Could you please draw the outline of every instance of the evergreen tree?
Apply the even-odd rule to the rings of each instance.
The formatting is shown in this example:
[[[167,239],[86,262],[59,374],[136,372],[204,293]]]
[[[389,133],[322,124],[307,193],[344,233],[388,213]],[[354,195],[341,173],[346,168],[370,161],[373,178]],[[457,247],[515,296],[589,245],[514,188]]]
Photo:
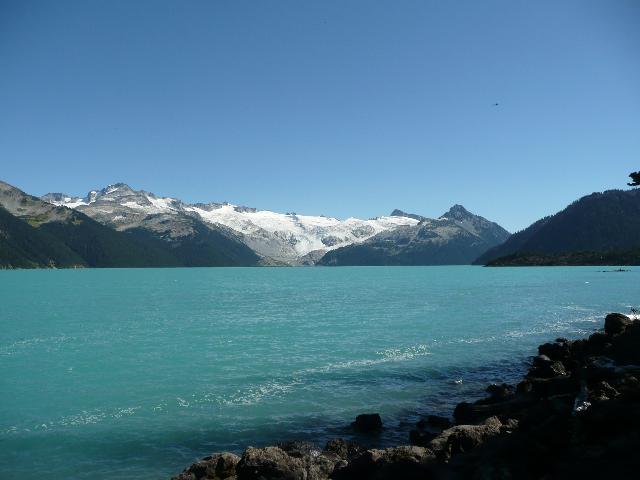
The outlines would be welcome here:
[[[632,180],[633,181],[627,184],[630,186],[640,186],[640,171],[636,171],[638,172],[633,172],[629,174],[629,176]]]

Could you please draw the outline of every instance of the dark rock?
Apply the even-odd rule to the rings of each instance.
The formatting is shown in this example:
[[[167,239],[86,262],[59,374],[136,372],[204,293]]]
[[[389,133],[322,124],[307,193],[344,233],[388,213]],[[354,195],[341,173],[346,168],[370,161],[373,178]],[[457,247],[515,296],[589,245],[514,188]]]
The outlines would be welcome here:
[[[409,439],[412,445],[425,446],[445,429],[449,428],[453,425],[449,419],[445,417],[434,415],[429,415],[419,420],[416,424],[416,429],[410,431]]]
[[[237,474],[239,480],[252,480],[261,478],[268,479],[299,480],[303,480],[307,477],[302,459],[289,456],[286,452],[277,447],[268,447],[260,449],[249,447],[246,450],[236,468]]]
[[[296,456],[289,455],[286,451],[278,447],[253,448],[249,447],[245,451],[236,468],[238,480],[276,479],[285,480],[317,480],[326,479],[330,476],[339,460],[336,455],[326,455],[318,451],[310,450],[309,454],[303,453],[303,449],[295,449]]]
[[[357,416],[355,421],[351,425],[354,429],[360,432],[367,433],[374,433],[378,432],[383,429],[383,424],[380,416],[377,412],[372,414],[361,414]]]
[[[536,395],[544,398],[558,395],[575,394],[579,388],[579,379],[566,375],[549,378],[531,378],[530,380],[532,392]]]
[[[581,427],[581,432],[587,442],[605,443],[612,438],[621,435],[627,435],[640,432],[640,405],[637,401],[631,402],[621,395],[612,400],[594,403],[591,407],[578,415]]]
[[[617,397],[620,393],[608,383],[605,381],[600,381],[590,390],[589,395],[589,399],[591,402],[604,401]]]
[[[424,447],[410,446],[400,446],[381,450],[367,450],[348,464],[339,466],[333,473],[332,478],[338,480],[365,479],[369,480],[404,479],[410,480],[427,479],[431,478],[431,470],[434,465],[436,458],[432,452]]]
[[[634,321],[627,316],[619,313],[611,313],[606,316],[605,321],[605,332],[610,335],[615,335],[623,333],[627,327],[631,325]]]
[[[492,384],[488,386],[486,390],[490,395],[491,399],[494,401],[502,401],[512,397],[515,395],[515,390],[513,386],[504,383],[499,385],[497,384]]]
[[[516,389],[516,394],[520,396],[526,395],[532,392],[532,385],[530,380],[526,379],[517,384]]]
[[[566,339],[560,338],[552,343],[546,343],[538,347],[538,351],[540,355],[544,355],[553,360],[559,361],[563,361],[569,358],[571,354],[571,345]]]
[[[202,479],[209,480],[221,480],[235,478],[236,474],[236,467],[241,458],[236,455],[228,452],[224,452],[211,455],[192,465],[179,475],[173,478],[173,480],[198,480]]]
[[[327,442],[325,449],[325,451],[330,452],[335,454],[342,459],[346,460],[350,460],[354,457],[362,453],[363,451],[362,447],[356,443],[347,440],[341,439],[332,439]]]
[[[462,424],[473,423],[477,419],[477,415],[473,407],[473,404],[465,401],[459,403],[455,408],[453,413],[455,420],[456,424]]]
[[[469,451],[484,443],[486,440],[499,434],[503,425],[497,417],[491,417],[479,425],[459,425],[451,428],[444,431],[429,443],[428,447],[432,450],[437,457],[441,459],[447,459],[452,455]]]
[[[430,431],[417,428],[419,429],[414,429],[410,431],[409,438],[411,444],[418,446],[426,446],[432,440],[437,436],[437,433]]]
[[[608,355],[620,364],[628,365],[633,364],[640,365],[640,322],[634,322],[634,323],[626,327],[623,333],[614,336],[611,340],[611,346],[607,352]]]
[[[465,402],[459,403],[454,412],[457,425],[475,424],[486,420],[491,417],[497,417],[503,419],[511,418],[520,416],[523,409],[526,409],[529,404],[536,399],[528,395],[523,397],[515,397],[501,402],[483,403],[477,402],[473,404]]]
[[[586,359],[584,368],[587,380],[589,384],[595,384],[601,381],[611,380],[616,377],[616,365],[612,358],[604,357],[590,357]]]
[[[624,374],[619,380],[616,385],[616,387],[625,397],[631,401],[640,401],[640,381],[634,375]]]
[[[562,362],[551,360],[547,355],[538,355],[540,356],[534,357],[532,370],[531,368],[527,376],[537,378],[551,378],[567,374],[566,370]]]
[[[532,363],[533,367],[536,368],[544,367],[550,365],[554,363],[547,355],[541,354],[533,358]]]
[[[449,428],[453,425],[449,418],[443,416],[433,415],[428,415],[417,423],[417,427],[420,429],[443,430]]]
[[[610,345],[610,337],[603,332],[595,332],[588,338],[587,343],[587,352],[592,355],[602,355],[605,351],[607,345]]]

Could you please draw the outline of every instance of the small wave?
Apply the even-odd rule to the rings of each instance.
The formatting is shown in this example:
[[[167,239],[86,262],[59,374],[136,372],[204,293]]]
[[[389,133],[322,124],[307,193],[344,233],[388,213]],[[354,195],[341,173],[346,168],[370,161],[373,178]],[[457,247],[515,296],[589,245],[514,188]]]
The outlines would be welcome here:
[[[326,365],[318,367],[313,367],[299,371],[300,375],[319,373],[325,373],[339,370],[366,367],[392,362],[396,362],[409,360],[431,354],[427,345],[419,345],[402,348],[391,348],[376,352],[380,358],[351,360],[342,362],[330,363]]]
[[[20,340],[4,345],[0,346],[0,356],[8,356],[33,347],[43,345],[57,345],[71,341],[76,338],[63,335],[62,336],[44,337],[45,338],[38,337]]]
[[[463,338],[457,339],[446,343],[461,343],[472,344],[485,343],[492,342],[496,340],[496,336],[487,336],[485,337],[481,337]]]
[[[282,382],[274,381],[243,389],[235,393],[219,399],[218,403],[222,405],[228,405],[232,406],[243,405],[254,405],[266,398],[271,397],[279,397],[284,395],[292,390],[295,386],[305,383],[298,379],[295,379],[288,382]]]
[[[190,396],[188,401],[178,397],[178,403],[182,408],[206,403],[227,406],[254,405],[268,398],[274,398],[281,397],[292,391],[295,387],[306,383],[305,377],[309,375],[331,372],[346,369],[354,369],[387,363],[404,361],[423,356],[430,355],[427,345],[416,345],[403,348],[391,348],[376,352],[378,358],[354,360],[332,363],[318,367],[307,368],[293,373],[289,379],[269,381],[241,389],[231,394],[221,395],[212,393],[194,394]],[[155,406],[154,411],[163,411],[166,405]]]
[[[105,411],[100,409],[90,410],[92,411],[84,411],[78,414],[63,417],[62,419],[57,422],[51,422],[47,427],[60,426],[68,426],[83,425],[99,423],[107,419],[119,419],[125,417],[134,415],[136,411],[140,410],[143,407],[137,406],[133,407],[116,408]]]
[[[12,426],[2,431],[1,434],[15,434],[23,432],[29,432],[37,430],[47,430],[59,427],[68,427],[81,426],[100,423],[109,419],[119,419],[133,415],[143,407],[140,406],[131,407],[116,408],[105,410],[100,409],[86,410],[75,414],[64,416],[58,420],[47,422],[37,424],[33,426]]]

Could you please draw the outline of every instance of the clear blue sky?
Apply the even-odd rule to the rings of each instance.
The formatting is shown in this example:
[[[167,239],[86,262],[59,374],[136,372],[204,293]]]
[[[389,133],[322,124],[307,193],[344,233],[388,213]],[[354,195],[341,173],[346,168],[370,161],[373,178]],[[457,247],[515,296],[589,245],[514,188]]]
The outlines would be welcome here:
[[[457,202],[513,231],[557,210],[585,193],[624,186],[628,172],[640,169],[640,0],[568,1],[353,1],[349,0],[231,1],[17,1],[0,0],[0,178],[36,195],[56,190],[78,195],[116,181],[189,201],[227,201],[267,209],[329,215],[370,217],[389,213],[394,207],[435,217]]]

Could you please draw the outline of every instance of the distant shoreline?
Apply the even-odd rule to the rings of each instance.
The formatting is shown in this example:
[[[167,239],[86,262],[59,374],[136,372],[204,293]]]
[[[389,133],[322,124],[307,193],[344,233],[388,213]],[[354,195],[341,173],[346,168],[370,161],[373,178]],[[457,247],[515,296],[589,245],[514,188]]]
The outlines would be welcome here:
[[[484,266],[490,267],[519,266],[607,266],[611,267],[618,266],[636,266],[640,265],[640,250],[625,251],[597,252],[588,251],[558,254],[530,253],[520,253],[501,257],[491,261]]]

